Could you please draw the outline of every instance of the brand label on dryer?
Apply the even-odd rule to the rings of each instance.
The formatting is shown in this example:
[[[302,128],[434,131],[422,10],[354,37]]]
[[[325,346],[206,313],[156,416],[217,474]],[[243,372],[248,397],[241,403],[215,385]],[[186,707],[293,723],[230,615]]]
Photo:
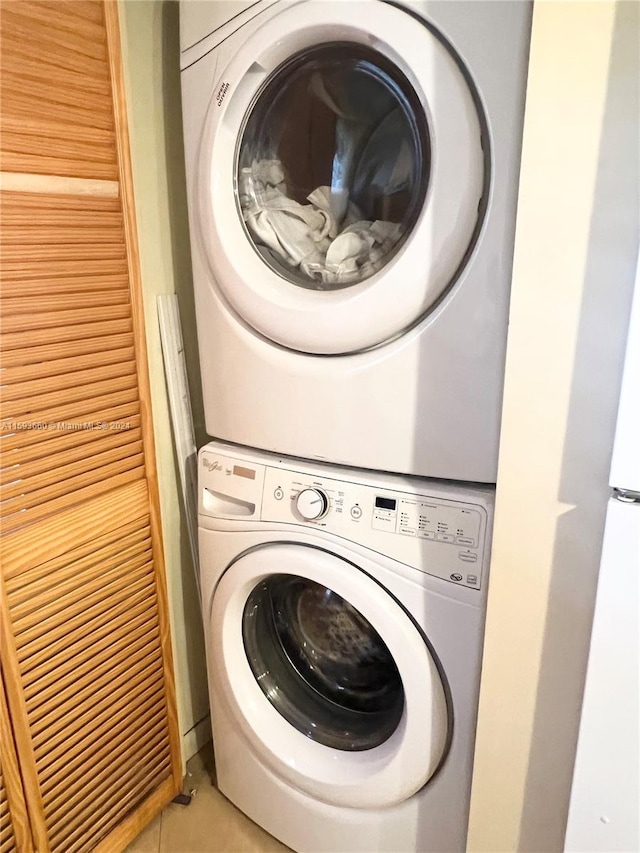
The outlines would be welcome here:
[[[229,89],[230,85],[228,82],[222,82],[216,94],[216,101],[218,106],[222,106],[221,105]]]

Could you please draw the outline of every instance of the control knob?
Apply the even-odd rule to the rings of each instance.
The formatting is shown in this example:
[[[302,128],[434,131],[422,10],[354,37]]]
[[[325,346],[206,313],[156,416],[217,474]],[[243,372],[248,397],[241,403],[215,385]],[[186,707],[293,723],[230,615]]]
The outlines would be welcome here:
[[[298,493],[295,503],[298,513],[307,521],[319,520],[328,510],[328,499],[325,493],[318,489],[314,488],[305,488]]]

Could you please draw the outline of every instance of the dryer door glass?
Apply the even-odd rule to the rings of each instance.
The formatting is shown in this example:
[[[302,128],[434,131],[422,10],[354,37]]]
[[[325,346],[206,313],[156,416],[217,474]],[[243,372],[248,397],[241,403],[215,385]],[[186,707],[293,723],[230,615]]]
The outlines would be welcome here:
[[[255,678],[264,694],[286,720],[311,739],[336,749],[358,751],[374,748],[390,737],[399,724],[404,708],[404,690],[397,667],[386,645],[371,624],[352,606],[330,589],[305,578],[289,575],[272,575],[256,586],[247,600],[243,616],[243,637],[246,655]]]
[[[331,291],[358,283],[384,267],[402,246],[424,207],[429,171],[429,134],[425,112],[410,82],[391,60],[363,44],[336,43],[309,48],[279,67],[257,94],[243,128],[237,158],[237,201],[249,238],[266,263],[281,276],[301,287]]]

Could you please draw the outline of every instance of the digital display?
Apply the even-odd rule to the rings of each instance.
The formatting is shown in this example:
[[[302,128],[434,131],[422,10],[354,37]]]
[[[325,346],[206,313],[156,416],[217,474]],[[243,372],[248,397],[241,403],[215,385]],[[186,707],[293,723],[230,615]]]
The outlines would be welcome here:
[[[234,464],[233,469],[233,474],[247,479],[254,480],[255,478],[255,470],[240,466]]]
[[[378,508],[395,511],[396,509],[396,500],[394,499],[384,497],[376,496],[375,501],[375,507]]]

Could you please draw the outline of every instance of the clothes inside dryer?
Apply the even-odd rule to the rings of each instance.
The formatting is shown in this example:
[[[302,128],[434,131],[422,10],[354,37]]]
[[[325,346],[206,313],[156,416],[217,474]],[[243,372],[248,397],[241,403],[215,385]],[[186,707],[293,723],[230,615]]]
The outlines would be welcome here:
[[[395,254],[409,234],[424,204],[429,168],[429,134],[424,110],[406,76],[387,59],[367,46],[345,43],[315,47],[304,52],[277,69],[258,95],[243,132],[239,150],[238,175],[238,201],[250,238],[264,259],[276,272],[301,286],[318,289],[333,289],[358,283],[383,267]]]
[[[351,605],[329,588],[305,578],[289,575],[272,575],[254,588],[245,605],[243,619],[243,637],[246,655],[253,673],[264,694],[285,719],[308,737],[327,746],[348,751],[362,751],[378,746],[391,736],[399,724],[404,708],[404,691],[398,669],[387,646],[371,624]]]

